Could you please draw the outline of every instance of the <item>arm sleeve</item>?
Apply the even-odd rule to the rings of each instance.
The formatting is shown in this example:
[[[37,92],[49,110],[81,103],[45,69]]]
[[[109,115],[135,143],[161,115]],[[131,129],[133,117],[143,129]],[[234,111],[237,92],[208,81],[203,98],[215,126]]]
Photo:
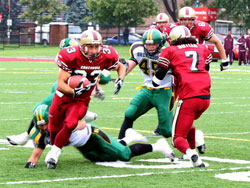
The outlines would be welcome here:
[[[157,66],[156,70],[156,74],[155,75],[157,79],[162,80],[163,80],[163,79],[165,76],[168,70],[160,66]]]

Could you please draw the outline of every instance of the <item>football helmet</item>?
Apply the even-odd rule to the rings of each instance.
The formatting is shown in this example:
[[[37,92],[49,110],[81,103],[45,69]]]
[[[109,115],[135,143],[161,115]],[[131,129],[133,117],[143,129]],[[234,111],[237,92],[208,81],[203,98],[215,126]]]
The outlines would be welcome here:
[[[186,6],[186,7],[181,8],[178,13],[178,17],[180,24],[185,26],[189,28],[191,28],[194,24],[194,22],[196,18],[196,14],[193,8],[189,7]]]
[[[83,55],[89,59],[93,59],[98,56],[102,48],[102,38],[99,32],[98,32],[94,30],[86,30],[81,34],[80,43],[81,51]],[[93,54],[89,54],[89,46],[98,46],[98,48],[97,52]]]
[[[111,80],[111,75],[109,71],[105,69],[104,69],[100,75],[100,79],[99,83],[104,85],[105,84],[109,83]]]
[[[169,18],[167,14],[163,13],[159,13],[156,17],[155,22],[158,23],[163,22],[167,22],[168,23],[169,22]]]
[[[162,34],[159,30],[155,29],[150,29],[146,31],[145,32],[143,35],[143,41],[144,47],[146,52],[150,54],[148,55],[153,55],[157,52],[159,51],[159,50],[162,46],[164,42],[164,38]],[[156,46],[152,46],[154,45],[156,44]]]
[[[170,41],[176,40],[182,38],[187,38],[191,37],[191,35],[190,31],[187,27],[183,26],[177,26],[173,28],[170,33],[169,38],[170,36]]]
[[[48,113],[49,109],[48,105],[43,105],[45,104],[37,106],[33,113],[33,119],[36,125],[36,127],[40,129],[41,127],[42,126],[46,124],[48,124],[49,120],[48,122]]]
[[[66,39],[62,39],[59,45],[60,49],[65,48],[70,46],[74,46],[79,45],[77,41],[75,39],[71,38],[64,38]]]

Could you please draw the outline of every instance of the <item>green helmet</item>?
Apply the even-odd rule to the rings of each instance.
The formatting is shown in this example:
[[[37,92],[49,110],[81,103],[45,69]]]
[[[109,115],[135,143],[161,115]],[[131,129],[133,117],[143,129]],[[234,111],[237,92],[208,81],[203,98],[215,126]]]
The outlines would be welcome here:
[[[145,32],[143,35],[143,43],[146,44],[162,44],[163,38],[162,34],[159,30],[155,29],[150,29],[146,31]]]
[[[65,48],[71,46],[75,46],[80,44],[74,39],[72,38],[64,38],[66,39],[62,39],[59,45],[60,49]]]
[[[35,123],[38,127],[43,125],[48,124],[49,120],[48,122],[48,116],[49,106],[47,105],[43,105],[45,104],[37,106],[33,113],[33,119]]]
[[[150,29],[146,31],[145,32],[143,35],[143,41],[144,47],[146,46],[144,45],[151,44],[159,44],[159,46],[156,51],[155,50],[152,54],[152,52],[149,52],[145,47],[146,51],[151,55],[155,55],[153,54],[156,53],[162,46],[164,42],[164,38],[162,34],[159,30],[155,29]]]
[[[109,71],[105,69],[104,69],[100,75],[100,79],[99,83],[104,85],[105,84],[109,83],[111,80],[111,75]]]

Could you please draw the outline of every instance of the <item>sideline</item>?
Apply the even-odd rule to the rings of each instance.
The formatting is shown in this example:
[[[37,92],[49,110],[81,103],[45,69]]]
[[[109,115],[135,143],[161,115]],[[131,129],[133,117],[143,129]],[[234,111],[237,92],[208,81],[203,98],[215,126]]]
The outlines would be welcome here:
[[[30,62],[54,62],[54,59],[46,59],[32,58],[21,58],[7,57],[0,57],[0,61],[22,61],[27,62],[25,61]]]

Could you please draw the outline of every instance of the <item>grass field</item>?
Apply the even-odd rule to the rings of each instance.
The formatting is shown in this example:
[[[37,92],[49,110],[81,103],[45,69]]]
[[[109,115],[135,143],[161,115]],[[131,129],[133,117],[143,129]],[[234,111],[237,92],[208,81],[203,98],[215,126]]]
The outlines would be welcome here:
[[[250,186],[250,118],[250,67],[238,67],[236,61],[229,71],[219,72],[219,63],[213,63],[211,67],[212,93],[211,105],[201,118],[195,122],[196,127],[204,132],[208,152],[201,156],[208,167],[204,168],[190,168],[188,162],[181,162],[172,164],[164,160],[164,156],[159,153],[152,153],[133,158],[129,163],[116,163],[100,164],[96,164],[84,159],[80,153],[72,147],[64,148],[56,170],[48,170],[44,162],[45,155],[50,148],[46,149],[35,169],[25,169],[24,166],[32,152],[32,148],[11,146],[6,143],[5,136],[22,133],[26,130],[32,117],[32,107],[49,94],[51,85],[57,78],[58,69],[53,62],[30,62],[0,61],[0,141],[0,187],[89,187],[93,188],[98,187],[104,188],[109,187],[145,188],[149,187],[156,188],[160,187],[177,188],[199,188],[203,187],[210,188],[216,187],[221,188],[245,188]],[[93,97],[90,106],[90,111],[98,113],[98,119],[94,122],[103,128],[107,133],[116,138],[124,116],[125,111],[134,95],[139,91],[134,89],[142,83],[142,76],[137,68],[131,74],[127,76],[119,95],[113,95],[114,83],[103,86],[106,96],[103,102]],[[0,57],[14,57],[53,58],[58,51],[58,47],[37,47],[23,47],[19,49],[6,49],[0,52]],[[156,110],[151,110],[135,122],[134,128],[149,138],[150,143],[156,142],[159,137],[152,136],[152,132],[157,123]],[[128,47],[115,47],[122,57],[128,58]],[[176,156],[180,157],[181,153],[174,149]],[[112,71],[112,78],[116,78],[116,73]]]

